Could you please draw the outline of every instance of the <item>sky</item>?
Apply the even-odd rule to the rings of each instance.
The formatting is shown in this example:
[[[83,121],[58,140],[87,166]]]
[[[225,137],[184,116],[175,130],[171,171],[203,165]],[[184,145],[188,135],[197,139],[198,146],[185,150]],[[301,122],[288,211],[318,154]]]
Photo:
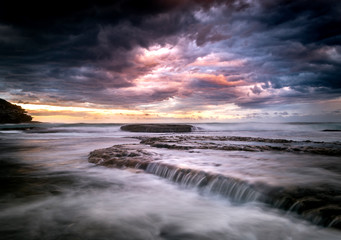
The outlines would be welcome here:
[[[25,108],[37,121],[56,122],[221,122],[256,121],[341,121],[341,1],[337,0],[140,0],[97,1],[85,0],[80,3],[62,1],[21,1],[0,1],[0,97]]]

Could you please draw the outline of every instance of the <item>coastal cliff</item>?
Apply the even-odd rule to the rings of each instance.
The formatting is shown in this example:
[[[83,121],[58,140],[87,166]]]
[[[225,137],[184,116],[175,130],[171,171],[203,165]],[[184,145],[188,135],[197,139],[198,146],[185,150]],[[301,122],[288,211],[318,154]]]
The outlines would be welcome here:
[[[12,104],[9,102],[5,100],[0,98],[0,123],[15,123],[30,122],[32,119],[32,117],[26,113],[26,110],[25,110],[19,106]]]

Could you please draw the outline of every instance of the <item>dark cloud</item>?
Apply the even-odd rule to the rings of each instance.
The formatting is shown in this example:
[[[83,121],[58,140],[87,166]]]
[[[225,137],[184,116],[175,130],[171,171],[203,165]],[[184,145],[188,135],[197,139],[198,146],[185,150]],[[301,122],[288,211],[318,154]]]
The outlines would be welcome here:
[[[223,34],[216,30],[213,25],[205,25],[201,28],[197,29],[197,31],[195,34],[196,45],[201,46],[209,42],[216,42],[230,38],[230,36],[226,35]]]
[[[249,89],[255,94],[259,94],[258,95],[262,92],[262,89],[256,85],[257,86],[255,86]]]
[[[287,40],[294,38],[305,44],[314,43],[319,43],[340,37],[340,32],[339,27],[341,22],[340,13],[340,1],[336,0],[321,0],[311,1],[307,0],[291,1],[282,0],[272,1],[265,0],[267,1],[259,1],[263,6],[263,10],[261,13],[261,20],[265,23],[267,27],[274,28],[289,26],[296,23],[303,27],[301,31],[294,34],[290,34],[287,38],[283,35],[280,39]],[[335,42],[337,46],[340,43]]]
[[[340,13],[341,5],[341,1],[308,1],[302,0],[300,1],[275,1],[275,3],[268,1],[261,2],[264,8],[259,16],[265,28],[264,33],[271,39],[263,42],[263,46],[259,46],[265,51],[272,54],[267,60],[273,63],[272,82],[279,87],[284,87],[286,86],[295,88],[320,87],[335,88],[340,89],[340,73],[341,59],[340,42],[341,33],[339,27],[341,23]]]
[[[3,91],[7,91],[18,100],[56,102],[60,100],[79,103],[87,102],[113,106],[131,106],[165,100],[171,97],[194,98],[187,101],[193,104],[197,103],[192,99],[200,99],[204,102],[196,104],[235,103],[244,108],[260,108],[288,102],[335,98],[341,94],[341,9],[341,2],[337,0],[299,0],[295,1],[277,0],[159,0],[139,1],[135,0],[95,1],[86,0],[79,4],[63,1],[42,3],[37,1],[26,1],[19,3],[12,1],[1,1],[0,6],[0,85]],[[203,79],[193,79],[183,85],[183,89],[171,88],[167,90],[159,88],[147,92],[119,91],[136,85],[134,80],[153,71],[159,63],[144,64],[136,61],[137,48],[149,49],[153,45],[167,46],[167,44],[180,46],[182,61],[174,68],[174,72],[201,57],[208,55],[212,52],[219,53],[221,61],[232,61],[236,59],[246,59],[242,66],[200,66],[190,71],[215,71],[215,75],[222,74],[232,82],[242,80],[249,91],[249,96],[228,85]],[[290,93],[274,94],[279,89],[290,88]],[[168,81],[176,81],[169,78],[164,78]],[[267,92],[274,93],[263,96]]]

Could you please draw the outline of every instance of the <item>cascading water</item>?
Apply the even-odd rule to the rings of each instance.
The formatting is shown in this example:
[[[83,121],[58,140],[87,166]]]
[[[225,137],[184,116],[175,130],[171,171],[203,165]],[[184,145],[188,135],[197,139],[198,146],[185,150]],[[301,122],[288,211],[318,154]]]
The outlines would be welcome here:
[[[204,172],[191,169],[183,169],[175,167],[170,165],[159,163],[149,163],[145,171],[149,173],[153,174],[177,183],[185,187],[196,187],[200,188],[200,190],[208,193],[220,195],[225,197],[232,201],[240,203],[247,202],[255,201],[260,197],[259,193],[252,189],[252,187],[246,183],[220,175],[209,174]]]
[[[330,168],[329,164],[334,164],[341,152],[341,144],[337,142],[326,143],[310,141],[299,141],[283,139],[275,139],[247,137],[219,136],[176,136],[149,137],[137,137],[141,140],[140,144],[132,145],[117,145],[107,149],[97,150],[90,154],[89,161],[98,164],[108,166],[138,168],[150,173],[177,183],[183,187],[190,188],[194,187],[204,193],[218,195],[235,203],[260,202],[264,203],[271,207],[298,214],[302,217],[318,225],[328,226],[339,228],[341,212],[337,198],[341,193],[336,187],[340,184],[337,179],[339,172],[334,173],[336,178],[331,180],[318,176],[320,180],[325,180],[326,182],[317,182],[313,178],[318,172],[314,169],[310,172],[311,166],[307,168],[306,164],[318,164],[319,155],[317,156],[316,161],[312,160],[307,161],[303,158],[298,161],[287,161],[273,162],[273,152],[286,153],[294,157],[298,155],[291,152],[326,155],[330,155],[334,157],[325,157],[327,165],[323,168]],[[281,176],[285,172],[292,174],[298,163],[302,165],[303,174],[310,174],[313,181],[309,182],[295,174],[295,178],[299,181],[305,180],[301,183],[291,181],[285,175]],[[244,161],[248,158],[253,158],[257,151],[267,151],[271,153],[269,160],[269,155],[265,153],[265,157],[251,161]],[[234,161],[236,155],[245,158],[231,165],[230,160]],[[260,181],[255,181],[258,176],[269,178],[268,182]],[[207,154],[215,156],[209,160],[201,157]],[[326,192],[321,188],[321,184],[325,186],[329,185]],[[324,171],[320,172],[331,176],[331,172]],[[269,173],[278,176],[268,177]],[[238,151],[237,155],[230,153]],[[186,167],[179,167],[185,163]],[[274,186],[268,183],[274,182]],[[305,156],[312,158],[309,154]],[[228,167],[223,167],[226,163]],[[251,152],[246,155],[245,152]],[[244,172],[243,176],[240,171]]]

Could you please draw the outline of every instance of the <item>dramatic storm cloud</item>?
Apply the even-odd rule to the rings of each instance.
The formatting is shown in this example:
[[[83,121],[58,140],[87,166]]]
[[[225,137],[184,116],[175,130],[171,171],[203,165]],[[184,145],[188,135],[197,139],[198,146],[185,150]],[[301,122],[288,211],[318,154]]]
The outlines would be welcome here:
[[[154,0],[150,1],[122,0],[118,1],[85,1],[81,4],[60,1],[41,3],[33,1],[0,3],[0,97],[19,103],[24,103],[34,116],[50,116],[54,114],[73,116],[77,114],[90,118],[91,110],[95,117],[91,120],[102,118],[106,121],[116,121],[109,115],[119,109],[122,116],[134,116],[138,119],[171,119],[175,120],[192,119],[212,120],[270,118],[293,120],[301,118],[305,120],[341,120],[341,2],[337,0],[294,1],[280,0]],[[50,105],[51,109],[34,107],[34,105]],[[107,111],[106,119],[99,113]],[[78,107],[79,111],[65,107]]]

